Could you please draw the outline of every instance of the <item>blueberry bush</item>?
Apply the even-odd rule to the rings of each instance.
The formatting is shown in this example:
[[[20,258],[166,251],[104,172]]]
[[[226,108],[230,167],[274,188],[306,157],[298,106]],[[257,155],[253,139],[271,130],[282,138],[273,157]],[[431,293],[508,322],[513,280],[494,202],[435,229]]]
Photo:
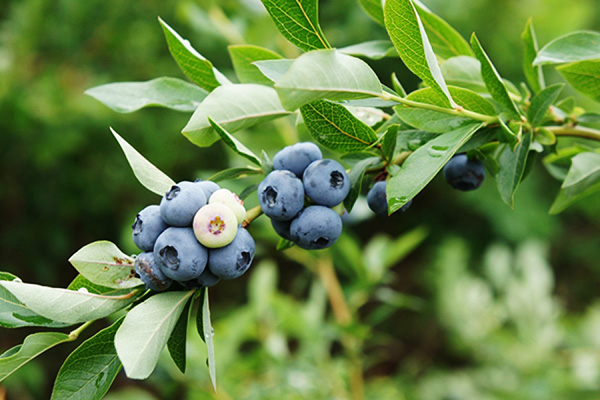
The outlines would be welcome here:
[[[186,372],[188,324],[194,325],[206,348],[206,361],[212,386],[217,390],[214,336],[209,307],[209,286],[222,285],[252,269],[257,244],[252,234],[255,220],[264,213],[280,239],[273,246],[320,276],[340,329],[359,333],[342,332],[342,345],[351,362],[347,380],[352,398],[364,398],[360,350],[366,324],[376,324],[386,311],[357,327],[350,313],[374,296],[419,310],[422,306],[417,299],[400,297],[383,289],[387,269],[421,242],[427,233],[417,229],[397,239],[368,244],[363,255],[357,244],[352,254],[335,253],[336,242],[343,241],[343,219],[351,219],[354,206],[363,194],[378,219],[406,210],[441,170],[450,187],[463,191],[477,190],[485,178],[495,181],[499,197],[512,209],[516,191],[539,159],[550,175],[563,182],[549,211],[553,215],[600,190],[600,116],[562,95],[566,84],[593,101],[600,101],[600,32],[582,31],[565,34],[540,47],[531,19],[523,30],[520,60],[526,83],[504,80],[475,33],[468,41],[418,0],[358,1],[371,18],[385,28],[390,40],[374,40],[337,48],[325,36],[319,24],[317,0],[261,1],[281,35],[303,52],[297,58],[287,58],[265,47],[239,44],[228,48],[236,77],[227,77],[163,19],[158,18],[170,53],[188,81],[166,76],[142,82],[109,83],[89,89],[86,93],[121,114],[147,107],[160,107],[193,114],[180,132],[194,145],[205,148],[221,140],[243,162],[201,179],[175,182],[110,128],[140,184],[162,198],[135,215],[131,235],[140,253],[129,256],[109,241],[93,241],[68,259],[80,275],[65,289],[29,284],[10,273],[0,272],[0,326],[7,328],[51,328],[27,336],[22,343],[0,354],[0,381],[55,345],[75,341],[96,319],[112,318],[113,323],[84,341],[67,357],[55,380],[52,399],[102,399],[123,367],[128,379],[150,378],[165,347],[178,370]],[[435,307],[448,331],[478,357],[492,357],[488,342],[503,339],[502,321],[517,330],[545,334],[547,349],[557,345],[560,332],[542,330],[560,317],[548,295],[552,287],[539,245],[525,243],[514,256],[504,248],[490,248],[486,254],[487,275],[485,280],[470,277],[459,240],[439,249]],[[292,121],[294,130],[310,136],[314,142],[298,142],[271,154],[234,136],[236,132],[278,120]],[[367,61],[384,59],[391,65],[403,65],[421,80],[419,88],[408,93],[396,76],[378,77]],[[330,256],[334,253],[357,283],[352,296],[345,298]],[[529,294],[546,306],[532,311],[522,309]],[[491,317],[479,311],[479,303],[507,310]],[[546,72],[559,73],[565,83],[546,84]],[[518,279],[509,278],[510,257],[517,259]],[[437,384],[419,389],[422,396],[436,397]],[[240,181],[237,192],[219,186],[219,182]],[[367,270],[372,252],[386,255]],[[492,377],[484,385],[502,391]],[[257,279],[272,267],[265,260]],[[287,302],[285,306],[302,314],[300,306]],[[319,322],[303,321],[311,332]],[[443,308],[454,301],[462,311]],[[77,325],[70,333],[55,330]],[[259,204],[249,209],[243,205],[253,200]],[[529,262],[536,267],[527,271],[521,266]],[[329,246],[332,253],[318,253]]]

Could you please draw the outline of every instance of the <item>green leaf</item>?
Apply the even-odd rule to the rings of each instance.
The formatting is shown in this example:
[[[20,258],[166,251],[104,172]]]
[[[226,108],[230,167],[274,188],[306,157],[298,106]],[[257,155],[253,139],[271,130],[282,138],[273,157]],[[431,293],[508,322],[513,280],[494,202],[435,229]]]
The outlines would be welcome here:
[[[497,158],[499,166],[499,170],[496,176],[497,186],[501,197],[504,202],[512,208],[514,204],[514,195],[522,179],[525,168],[528,155],[532,140],[532,136],[531,132],[527,132],[522,136],[522,140],[513,152],[508,144],[501,147]]]
[[[189,299],[195,291],[190,291],[181,291],[160,293],[155,295],[133,308],[126,316],[115,337],[115,345],[117,353],[124,367],[127,376],[131,379],[145,379],[152,373],[158,361],[159,356],[166,344],[175,326]]]
[[[31,327],[35,326],[57,328],[71,325],[51,320],[41,316],[30,309],[21,302],[5,288],[0,285],[0,327],[7,328]],[[0,272],[0,281],[21,281],[18,277],[5,272]]]
[[[557,70],[570,85],[575,89],[596,101],[600,101],[600,60],[591,60],[572,63],[557,67]]]
[[[233,66],[237,76],[242,83],[257,83],[261,84],[272,85],[272,81],[263,75],[256,65],[252,63],[257,61],[283,59],[280,55],[268,49],[262,47],[251,45],[229,45],[228,49]]]
[[[295,244],[295,243],[289,240],[282,238],[280,238],[276,248],[277,251],[282,251],[290,248],[296,245]]]
[[[137,151],[114,130],[109,128],[121,147],[131,167],[134,174],[140,183],[149,190],[154,193],[163,196],[175,183],[174,181],[152,164]]]
[[[432,12],[419,1],[413,1],[426,32],[435,55],[443,59],[447,59],[452,57],[464,55],[472,57],[473,53],[467,41],[450,25],[444,20]]]
[[[190,298],[180,316],[167,342],[167,347],[170,355],[179,370],[183,373],[185,373],[186,367],[186,346],[188,322],[190,315],[192,298]]]
[[[162,77],[144,82],[121,82],[102,85],[86,90],[85,94],[89,95],[117,112],[128,113],[136,111],[142,108],[152,106],[169,108],[178,111],[193,112],[208,93],[197,86],[176,78]]]
[[[382,4],[382,0],[358,0],[359,4],[364,10],[374,21],[383,26],[384,26],[384,18]]]
[[[247,159],[256,165],[261,166],[261,160],[250,150],[242,143],[234,137],[217,123],[208,117],[209,122],[212,127],[217,133],[225,144],[241,156]]]
[[[510,96],[506,87],[497,71],[480,44],[475,34],[473,34],[471,38],[471,42],[476,58],[481,62],[481,75],[486,86],[493,99],[497,101],[510,116],[512,118],[516,119],[520,117],[520,112]]]
[[[210,311],[208,295],[208,288],[203,288],[201,295],[201,306],[198,310],[197,317],[197,330],[202,339],[206,343],[208,356],[207,363],[210,377],[214,390],[217,391],[216,378],[216,370],[214,344],[214,330],[211,324]]]
[[[467,56],[457,56],[449,59],[442,63],[440,68],[447,84],[464,88],[480,93],[487,93],[487,89],[481,75],[481,64],[476,58]]]
[[[261,0],[281,34],[292,43],[301,49],[307,51],[318,49],[326,49],[331,48],[319,26],[318,15],[318,0]]]
[[[102,330],[84,342],[70,354],[60,369],[55,381],[51,399],[56,400],[68,399],[73,400],[99,400],[103,398],[121,369],[122,365],[118,358],[114,344],[114,337],[124,318],[124,316],[112,325]]]
[[[445,106],[454,108],[455,104],[449,92],[422,22],[411,0],[387,0],[384,7],[385,23],[386,28],[402,60],[409,69],[429,86],[441,94],[445,100]]]
[[[108,241],[97,241],[85,246],[72,255],[69,261],[77,271],[91,282],[98,285],[118,289],[135,287],[144,284],[141,280],[135,277],[134,260],[125,254],[114,244]]]
[[[103,295],[114,296],[125,295],[131,291],[128,289],[118,289],[106,287],[99,285],[94,284],[85,278],[79,273],[74,280],[68,285],[67,289],[69,290],[76,291],[83,288],[89,292],[89,293]]]
[[[538,53],[533,65],[557,64],[570,62],[596,59],[600,59],[600,33],[591,31],[580,31],[570,33],[555,39],[544,46]]]
[[[0,281],[0,285],[6,289],[20,301],[36,313],[51,320],[71,324],[93,320],[105,317],[129,305],[134,299],[134,292],[128,295],[120,296],[110,296],[91,294],[83,290],[75,291],[13,281],[12,282]]]
[[[431,140],[439,136],[438,134],[426,131],[420,130],[414,130],[410,129],[408,130],[399,130],[397,138],[397,147],[404,150],[410,151],[414,151]]]
[[[42,332],[32,334],[26,337],[23,343],[8,350],[0,356],[0,382],[10,375],[25,364],[47,350],[61,343],[67,342],[72,340],[68,334],[53,332]]]
[[[381,149],[383,153],[385,158],[388,162],[392,161],[394,156],[397,144],[398,132],[398,126],[394,125],[389,127],[385,132],[383,137]]]
[[[226,77],[213,67],[212,63],[195,50],[188,41],[184,39],[164,21],[159,16],[159,21],[163,29],[169,50],[174,59],[187,77],[203,89],[210,92],[221,84],[226,84],[230,83]]]
[[[376,97],[382,93],[381,85],[375,73],[365,62],[357,58],[346,55],[334,50],[321,50],[303,54],[294,61],[287,72],[275,83],[275,87],[284,107],[289,110],[294,110],[303,105],[312,101],[321,99],[340,100],[358,99],[369,97]]]
[[[266,150],[262,150],[261,157],[261,166],[262,174],[264,175],[268,175],[272,170],[273,172],[273,162],[265,151]]]
[[[238,178],[247,176],[248,175],[254,175],[263,173],[260,169],[245,167],[239,167],[237,168],[233,168],[222,170],[218,172],[211,176],[208,180],[216,182]]]
[[[239,195],[239,198],[243,200],[246,200],[248,196],[249,196],[257,190],[258,186],[258,184],[248,185]]]
[[[352,168],[348,174],[348,176],[350,183],[350,190],[348,194],[344,200],[344,208],[349,212],[351,211],[355,203],[359,196],[362,187],[362,183],[365,172],[368,168],[381,162],[381,159],[378,157],[372,157],[360,161],[355,164]]]
[[[537,95],[532,98],[528,112],[528,120],[532,127],[537,127],[541,125],[550,106],[555,102],[565,84],[556,84],[546,88],[538,93]]]
[[[369,58],[370,59],[377,60],[388,57],[396,57],[399,55],[391,42],[387,40],[372,40],[374,41],[369,41],[352,45],[338,49],[339,52],[352,56]]]
[[[400,105],[393,108],[403,122],[416,128],[435,133],[441,133],[449,131],[472,121],[470,118],[458,116],[421,108],[413,108],[406,106]],[[486,115],[496,115],[495,109],[491,103],[476,93],[467,89],[449,86],[448,88],[456,103],[468,110]],[[445,107],[445,98],[436,91],[431,88],[426,88],[412,92],[407,98],[408,100]]]
[[[201,147],[208,147],[220,138],[209,122],[208,116],[229,132],[233,132],[247,128],[257,124],[272,120],[290,114],[283,107],[274,89],[263,85],[255,84],[232,84],[219,87],[209,94],[196,110],[182,132],[191,142]]]
[[[529,85],[533,90],[536,93],[542,90],[545,86],[545,82],[543,72],[541,66],[534,66],[533,64],[538,52],[538,45],[533,23],[531,18],[529,18],[521,37],[524,43],[522,65],[525,76]]]
[[[561,188],[567,195],[569,197],[574,197],[584,192],[590,187],[598,183],[600,179],[600,154],[595,152],[585,152],[576,155],[572,159],[571,166]]]
[[[435,176],[450,159],[461,146],[467,142],[478,129],[482,127],[482,124],[475,124],[471,123],[441,135],[421,146],[409,156],[403,164],[398,173],[393,176],[388,183],[387,188],[387,193],[389,213],[393,213],[398,210],[420,192]]]
[[[305,105],[300,108],[303,120],[314,139],[321,144],[333,150],[344,152],[360,151],[369,147],[378,139],[373,129],[361,121],[342,105],[328,101],[322,100],[318,100]]]
[[[276,60],[271,60],[257,61],[253,63],[266,78],[273,82],[277,81],[288,71],[294,60],[290,59],[280,59]]]
[[[600,182],[594,185],[589,187],[581,193],[572,197],[568,196],[565,191],[561,190],[550,208],[549,213],[553,215],[557,214],[563,211],[575,202],[592,195],[600,192]]]

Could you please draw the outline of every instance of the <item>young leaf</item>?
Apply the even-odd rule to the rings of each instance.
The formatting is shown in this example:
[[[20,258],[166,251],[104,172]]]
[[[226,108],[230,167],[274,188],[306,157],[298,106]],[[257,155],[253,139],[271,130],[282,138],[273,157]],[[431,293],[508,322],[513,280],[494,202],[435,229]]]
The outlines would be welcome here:
[[[134,299],[135,292],[122,296],[110,296],[91,294],[84,291],[73,291],[65,289],[47,287],[38,285],[12,281],[0,281],[0,285],[6,289],[20,301],[37,314],[52,320],[69,324],[73,324],[103,318],[129,305]]]
[[[209,303],[208,294],[208,288],[203,288],[201,296],[201,306],[198,311],[197,316],[197,329],[202,339],[206,344],[208,357],[207,362],[209,370],[209,374],[214,390],[217,391],[216,378],[216,372],[214,342],[214,331],[211,324]]]
[[[217,123],[208,117],[209,122],[212,127],[217,133],[225,144],[241,156],[247,159],[256,165],[261,166],[261,162],[259,158],[249,149],[242,143],[234,137]]]
[[[349,179],[350,183],[350,190],[347,196],[344,200],[344,208],[349,212],[352,210],[353,206],[358,198],[361,190],[363,178],[366,170],[371,166],[378,164],[382,160],[378,157],[372,157],[365,159],[358,162],[354,165],[348,174]]]
[[[124,318],[124,316],[112,325],[104,329],[85,341],[67,357],[56,378],[53,389],[51,400],[60,400],[64,399],[77,400],[99,400],[103,398],[123,366],[118,358],[114,344],[114,337]]]
[[[307,51],[318,49],[326,49],[330,47],[320,27],[318,19],[318,0],[261,0],[281,34],[292,43],[301,49]]]
[[[528,155],[532,140],[532,135],[530,131],[522,135],[522,139],[514,151],[511,149],[510,145],[503,145],[497,158],[499,166],[499,170],[496,176],[497,186],[501,197],[504,202],[512,208],[514,204],[514,195],[522,179],[525,168]]]
[[[384,7],[385,25],[391,39],[405,65],[428,85],[444,96],[445,106],[454,108],[456,106],[449,92],[422,22],[411,0],[387,0]]]
[[[400,119],[405,123],[416,128],[435,133],[443,133],[454,129],[473,120],[466,117],[461,117],[436,111],[420,108],[414,108],[400,105],[393,108]],[[448,87],[449,91],[457,103],[465,109],[486,115],[496,115],[495,109],[491,103],[476,93],[466,89],[455,87]],[[408,100],[445,107],[445,98],[432,88],[426,88],[412,92],[407,98]]]
[[[343,152],[359,151],[367,148],[378,139],[373,129],[361,121],[342,105],[328,101],[322,100],[317,100],[302,106],[300,110],[304,121],[313,138],[321,144],[331,149]]]
[[[365,62],[357,58],[346,55],[334,50],[321,50],[303,54],[294,61],[287,72],[275,83],[275,87],[284,107],[289,110],[294,110],[303,105],[312,101],[321,99],[338,100],[356,99],[379,96],[382,92],[381,84],[375,73]]]
[[[263,172],[259,169],[246,167],[239,167],[237,168],[233,168],[222,170],[218,172],[211,176],[208,180],[216,182],[233,179],[246,176],[251,175],[261,174]]]
[[[394,125],[389,127],[385,132],[383,138],[382,145],[381,149],[386,159],[391,162],[394,156],[397,144],[398,130],[398,126]]]
[[[152,106],[169,108],[177,111],[190,112],[194,111],[203,99],[207,96],[208,92],[197,86],[176,78],[162,77],[144,82],[121,82],[102,85],[86,90],[85,93],[117,112],[128,113],[136,111],[142,108]]]
[[[71,325],[69,324],[61,323],[41,316],[30,309],[21,302],[5,288],[0,285],[0,327],[7,328],[32,327],[37,326],[43,327],[59,328]],[[19,278],[11,274],[4,272],[0,272],[0,281],[12,281]]]
[[[525,76],[529,85],[533,90],[534,94],[540,91],[545,87],[545,82],[543,72],[541,66],[534,66],[533,64],[538,52],[538,44],[531,17],[529,18],[521,37],[524,43],[522,65]]]
[[[261,157],[261,168],[263,175],[268,175],[272,170],[273,172],[273,162],[265,151],[266,150],[262,150]]]
[[[413,1],[426,32],[434,53],[438,57],[445,59],[461,55],[472,56],[473,53],[468,43],[455,29],[444,20],[432,12],[418,0]]]
[[[591,31],[581,31],[570,33],[555,39],[544,46],[538,53],[534,61],[533,65],[557,64],[570,62],[596,59],[600,59],[600,33]]]
[[[201,147],[208,147],[220,138],[215,131],[208,120],[208,116],[231,133],[264,122],[290,114],[283,107],[274,89],[263,85],[255,84],[233,84],[219,87],[209,94],[196,110],[182,132],[191,142]]]
[[[272,81],[263,75],[256,65],[252,64],[257,61],[283,59],[280,55],[268,49],[262,47],[251,45],[229,45],[228,49],[233,66],[237,76],[242,83],[254,83],[265,84],[270,86],[272,85]]]
[[[67,342],[72,340],[68,334],[55,332],[38,332],[30,335],[26,337],[23,343],[12,348],[0,355],[0,382],[10,375],[22,366],[47,350],[61,343]]]
[[[119,289],[135,287],[144,284],[141,280],[135,277],[134,260],[119,250],[116,245],[108,241],[97,241],[85,246],[72,255],[69,261],[77,271],[91,282],[102,286]]]
[[[162,196],[176,183],[146,159],[126,141],[114,130],[109,128],[121,147],[130,165],[135,176],[142,185],[152,192]]]
[[[338,49],[339,52],[352,56],[369,58],[370,59],[377,60],[388,57],[397,57],[398,54],[391,42],[386,40],[374,40],[371,41],[360,43]]]
[[[537,95],[532,98],[528,112],[528,120],[532,127],[536,127],[540,126],[549,108],[556,100],[560,92],[564,86],[564,84],[556,84],[546,88],[538,93]]]
[[[481,75],[489,93],[504,109],[509,114],[511,118],[517,119],[521,115],[519,110],[511,98],[500,76],[489,58],[481,46],[474,33],[471,38],[471,43],[476,57],[481,64]]]
[[[384,26],[384,20],[383,9],[382,4],[383,4],[381,0],[358,0],[359,4],[364,10],[374,21],[383,26]]]
[[[388,183],[387,188],[387,193],[389,213],[393,213],[398,210],[420,192],[435,176],[450,159],[461,146],[467,142],[478,129],[482,127],[482,124],[475,124],[471,123],[460,127],[452,131],[440,135],[419,148],[407,158],[397,174],[392,177]]]
[[[294,61],[295,60],[289,59],[279,59],[275,60],[256,61],[251,64],[255,65],[264,76],[271,81],[274,82],[278,81],[288,70]]]
[[[160,353],[165,346],[177,322],[189,299],[195,291],[190,291],[181,291],[160,293],[155,295],[133,308],[127,315],[115,336],[115,345],[117,353],[125,369],[126,375],[131,379],[145,379],[151,374],[157,364]]]
[[[571,166],[561,188],[567,195],[569,197],[574,197],[584,192],[590,187],[598,183],[600,179],[600,154],[595,152],[586,152],[578,154],[572,158]]]
[[[221,84],[226,84],[230,83],[227,78],[212,66],[212,63],[195,50],[188,41],[184,39],[164,21],[159,16],[159,21],[163,29],[169,50],[174,59],[187,77],[203,89],[210,92]]]
[[[290,248],[296,245],[295,244],[295,243],[289,240],[282,238],[280,238],[276,248],[277,251],[282,251]]]
[[[186,367],[186,346],[188,322],[190,315],[191,305],[192,299],[190,298],[187,303],[176,324],[167,342],[167,348],[172,359],[179,370],[183,373],[185,373]]]
[[[600,60],[592,60],[588,61],[582,61],[564,65],[556,68],[557,70],[572,87],[578,91],[593,99],[600,102]]]

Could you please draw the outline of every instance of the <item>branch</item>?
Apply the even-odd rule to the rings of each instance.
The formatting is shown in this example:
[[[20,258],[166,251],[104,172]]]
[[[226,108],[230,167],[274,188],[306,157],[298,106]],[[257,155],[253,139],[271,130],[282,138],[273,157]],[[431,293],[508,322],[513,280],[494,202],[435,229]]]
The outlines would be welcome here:
[[[581,126],[548,126],[543,128],[551,132],[557,136],[568,136],[577,137],[595,140],[600,141],[600,131],[598,130]]]
[[[246,215],[246,219],[242,222],[242,227],[247,228],[251,223],[253,221],[257,218],[263,213],[261,208],[260,205],[258,205],[247,211]]]

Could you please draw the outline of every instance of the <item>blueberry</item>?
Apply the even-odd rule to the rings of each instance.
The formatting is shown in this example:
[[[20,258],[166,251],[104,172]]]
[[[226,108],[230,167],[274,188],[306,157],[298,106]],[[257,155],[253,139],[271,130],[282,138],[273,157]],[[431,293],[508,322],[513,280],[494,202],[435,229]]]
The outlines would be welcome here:
[[[305,249],[322,249],[333,245],[342,232],[342,223],[338,214],[329,208],[322,206],[310,206],[303,210],[301,214],[292,221],[290,229],[292,240],[299,246]]]
[[[272,219],[271,218],[271,223],[276,233],[283,238],[288,240],[292,240],[290,229],[291,221],[279,221]]]
[[[172,226],[185,227],[191,225],[194,216],[199,209],[206,204],[207,199],[203,188],[195,182],[183,181],[172,187],[163,197],[160,204],[160,210],[163,220],[168,224]]]
[[[443,167],[443,173],[446,180],[453,188],[463,191],[468,191],[476,189],[481,186],[485,176],[483,165],[478,159],[470,159],[464,154],[460,154],[455,156]]]
[[[268,216],[273,219],[283,221],[291,220],[301,211],[304,205],[304,187],[301,180],[296,177],[292,172],[285,170],[274,170],[259,184],[257,194],[262,211]]]
[[[242,275],[249,268],[254,256],[255,250],[255,244],[254,240],[248,231],[240,227],[234,240],[227,246],[209,251],[209,259],[208,266],[211,272],[217,277],[225,279],[234,279]]]
[[[150,289],[154,291],[162,291],[167,289],[172,284],[172,280],[165,276],[158,264],[155,260],[153,252],[145,252],[140,254],[136,257],[134,267],[137,274],[146,286],[146,289]]]
[[[243,202],[236,194],[232,192],[227,189],[219,189],[212,194],[209,199],[208,204],[219,203],[223,204],[229,208],[233,211],[236,217],[238,224],[242,223],[246,217],[246,210],[244,207]]]
[[[213,203],[202,207],[197,213],[193,221],[193,231],[198,241],[203,245],[209,248],[216,248],[226,246],[234,240],[238,229],[238,225],[236,217],[233,211],[225,205],[220,203]]]
[[[301,178],[304,171],[311,162],[322,159],[322,154],[319,148],[314,143],[308,142],[301,142],[284,148],[275,155],[273,159],[273,168],[276,170],[288,170],[292,172],[297,176]]]
[[[370,190],[367,195],[367,202],[370,209],[375,213],[382,216],[388,216],[388,210],[386,190],[387,185],[387,181],[379,181],[381,182],[376,182]],[[403,212],[407,210],[412,203],[412,199],[405,204],[401,207],[399,211]]]
[[[203,181],[199,179],[198,179],[194,182],[198,185],[203,189],[205,193],[206,199],[209,199],[214,192],[220,189],[220,187],[217,183],[210,181]]]
[[[132,227],[132,238],[135,245],[144,251],[152,251],[157,238],[168,226],[161,217],[159,205],[152,205],[145,208],[138,213]]]
[[[215,275],[211,272],[209,268],[206,268],[202,274],[197,278],[197,280],[199,287],[211,287],[217,284],[220,280],[220,278]]]
[[[324,159],[315,161],[308,166],[304,172],[303,176],[304,188],[307,196],[314,202],[320,205],[331,207],[341,203],[347,195],[350,189],[350,184],[348,176],[343,166],[334,160]]]
[[[197,278],[204,270],[206,266],[208,258],[208,250],[198,242],[191,228],[170,227],[159,236],[154,247],[154,256],[161,269],[166,276],[177,281],[185,281]]]

